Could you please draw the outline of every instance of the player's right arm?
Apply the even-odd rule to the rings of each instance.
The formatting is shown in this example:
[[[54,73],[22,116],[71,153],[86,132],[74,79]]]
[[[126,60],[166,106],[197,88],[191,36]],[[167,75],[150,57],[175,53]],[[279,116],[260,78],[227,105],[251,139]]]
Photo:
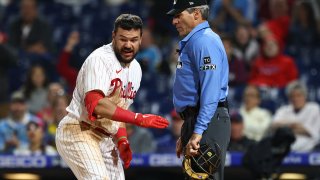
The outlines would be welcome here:
[[[164,118],[160,116],[151,114],[147,114],[135,113],[128,110],[126,110],[118,106],[108,99],[104,97],[104,96],[103,92],[97,90],[93,90],[86,93],[85,100],[85,105],[87,109],[89,118],[90,120],[94,120],[98,117],[103,117],[117,121],[126,123],[130,123],[139,126],[147,128],[166,128],[169,124],[167,120]]]
[[[107,94],[110,84],[114,65],[111,60],[107,62],[104,56],[90,55],[84,64],[82,68],[83,73],[82,76],[82,80],[84,96],[84,100],[85,106],[87,110],[89,120],[94,120],[98,117],[102,117],[125,123],[130,123],[139,126],[149,128],[147,127],[156,128],[164,128],[168,126],[168,121],[164,118],[160,116],[151,114],[145,114],[135,113],[117,106],[117,105],[105,97]],[[95,53],[98,54],[99,52]]]

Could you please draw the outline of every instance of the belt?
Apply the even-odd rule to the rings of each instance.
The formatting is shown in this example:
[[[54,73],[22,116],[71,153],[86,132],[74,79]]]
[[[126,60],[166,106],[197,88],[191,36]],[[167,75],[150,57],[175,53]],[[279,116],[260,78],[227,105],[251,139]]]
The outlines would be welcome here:
[[[198,114],[199,109],[198,106],[194,107],[190,106],[187,106],[184,111],[180,112],[179,111],[179,115],[184,121],[186,118],[187,117],[194,116]]]
[[[228,101],[226,100],[227,101],[223,101],[218,103],[218,107],[221,107],[228,108]]]
[[[181,112],[178,113],[183,120],[187,117],[190,116],[197,115],[199,110],[199,107],[198,106],[194,107],[190,106],[187,106],[185,110]],[[228,108],[228,101],[223,101],[218,103],[218,107],[221,107]]]
[[[97,126],[95,126],[85,121],[80,121],[80,125],[82,130],[90,130],[94,132],[108,137],[112,135],[111,134],[107,132],[102,128]]]

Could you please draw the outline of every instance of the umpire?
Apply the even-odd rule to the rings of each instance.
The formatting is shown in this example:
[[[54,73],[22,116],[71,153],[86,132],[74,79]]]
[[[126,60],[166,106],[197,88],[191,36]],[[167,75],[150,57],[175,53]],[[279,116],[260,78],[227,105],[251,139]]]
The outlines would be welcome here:
[[[189,156],[198,156],[200,145],[207,144],[213,148],[215,143],[219,145],[221,152],[220,156],[221,163],[217,171],[213,175],[215,179],[224,180],[224,163],[227,149],[230,138],[230,119],[228,111],[227,94],[228,96],[228,75],[229,71],[228,62],[225,50],[220,38],[217,34],[212,31],[207,20],[209,13],[209,9],[206,0],[174,0],[173,9],[166,14],[173,17],[172,23],[176,28],[179,34],[182,39],[179,43],[179,56],[173,90],[173,102],[177,111],[184,121],[181,132],[181,136],[177,142],[176,150],[178,158],[182,154]]]

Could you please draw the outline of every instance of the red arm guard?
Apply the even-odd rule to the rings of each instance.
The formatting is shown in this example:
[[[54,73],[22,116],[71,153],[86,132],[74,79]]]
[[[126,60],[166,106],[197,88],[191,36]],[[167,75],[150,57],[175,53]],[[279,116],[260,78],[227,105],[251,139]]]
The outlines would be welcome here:
[[[136,113],[123,109],[119,107],[117,107],[112,117],[112,119],[118,121],[123,122],[130,123],[134,124]]]

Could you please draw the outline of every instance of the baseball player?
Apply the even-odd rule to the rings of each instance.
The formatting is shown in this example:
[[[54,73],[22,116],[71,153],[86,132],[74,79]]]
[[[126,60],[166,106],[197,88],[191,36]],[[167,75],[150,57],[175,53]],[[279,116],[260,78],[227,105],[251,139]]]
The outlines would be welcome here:
[[[140,66],[134,58],[139,48],[141,42],[142,28],[142,21],[139,16],[128,14],[122,14],[115,20],[112,36],[112,43],[103,46],[97,49],[89,55],[79,71],[76,87],[73,94],[73,98],[69,106],[67,107],[68,115],[61,120],[57,129],[56,139],[57,149],[59,153],[78,179],[86,179],[121,180],[125,179],[121,159],[125,168],[129,167],[132,158],[132,154],[126,134],[125,123],[131,123],[142,127],[163,128],[168,127],[168,121],[160,116],[149,114],[144,115],[139,113],[135,113],[127,110],[132,103],[139,88],[142,74]]]

